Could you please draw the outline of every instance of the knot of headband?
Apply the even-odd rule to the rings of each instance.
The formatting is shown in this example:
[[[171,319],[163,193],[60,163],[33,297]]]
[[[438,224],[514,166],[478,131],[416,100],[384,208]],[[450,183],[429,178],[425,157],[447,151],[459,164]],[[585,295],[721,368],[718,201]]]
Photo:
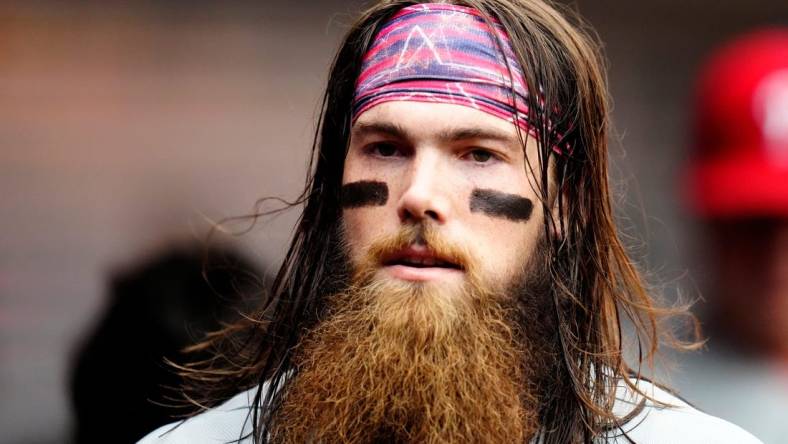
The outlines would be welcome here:
[[[514,123],[533,136],[537,135],[533,126],[529,124],[528,91],[521,67],[512,49],[509,38],[500,23],[493,21],[491,27],[477,10],[469,7],[439,3],[428,3],[409,6],[399,11],[381,28],[363,59],[361,72],[356,84],[352,115],[353,122],[365,111],[378,104],[389,101],[412,101],[446,103],[468,106]],[[553,147],[556,152],[564,151]]]

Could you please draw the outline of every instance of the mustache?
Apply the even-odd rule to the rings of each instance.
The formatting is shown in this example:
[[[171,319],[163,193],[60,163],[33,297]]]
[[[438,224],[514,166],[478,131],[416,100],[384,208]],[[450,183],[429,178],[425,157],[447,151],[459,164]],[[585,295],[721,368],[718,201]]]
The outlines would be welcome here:
[[[398,253],[415,246],[426,249],[427,253],[445,262],[453,264],[467,272],[474,272],[476,268],[472,254],[464,247],[447,239],[433,224],[425,223],[403,226],[398,232],[392,235],[382,237],[373,242],[367,252],[365,260],[367,266],[376,268],[385,265],[387,259]]]

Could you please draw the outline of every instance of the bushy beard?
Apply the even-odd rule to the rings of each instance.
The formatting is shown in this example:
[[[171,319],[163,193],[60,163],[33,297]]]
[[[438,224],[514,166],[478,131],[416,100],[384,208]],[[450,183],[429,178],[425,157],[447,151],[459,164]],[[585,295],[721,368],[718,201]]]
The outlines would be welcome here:
[[[482,281],[474,264],[467,253],[444,241],[429,227],[418,226],[404,229],[398,236],[373,245],[365,262],[357,265],[350,283],[345,290],[330,297],[327,314],[321,322],[302,339],[294,354],[295,374],[284,388],[269,430],[271,442],[348,442],[352,443],[385,442],[447,443],[484,442],[526,442],[538,429],[538,381],[545,364],[536,362],[525,327],[535,315],[523,309],[522,294],[511,295],[514,288],[520,293],[528,274],[526,270],[512,285],[498,285]],[[402,281],[377,276],[382,256],[415,243],[424,243],[436,254],[464,267],[465,283],[454,286]]]

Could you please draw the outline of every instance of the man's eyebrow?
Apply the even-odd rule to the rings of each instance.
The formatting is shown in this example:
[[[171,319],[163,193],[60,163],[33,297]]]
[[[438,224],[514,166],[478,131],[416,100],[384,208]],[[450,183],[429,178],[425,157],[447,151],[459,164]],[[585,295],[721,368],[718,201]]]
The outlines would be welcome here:
[[[470,139],[497,141],[513,147],[519,147],[520,143],[517,137],[509,133],[492,128],[474,127],[460,127],[456,128],[450,128],[442,131],[437,134],[437,139],[446,142],[457,142]],[[393,122],[357,122],[352,129],[352,137],[361,137],[371,135],[381,135],[388,136],[399,139],[408,140],[412,138],[410,133],[403,127]]]
[[[400,139],[408,139],[409,135],[405,129],[399,125],[389,122],[357,122],[353,127],[351,131],[353,137],[358,137],[370,135],[385,135]]]
[[[438,135],[438,139],[453,142],[471,139],[480,139],[496,141],[514,144],[518,143],[518,139],[510,134],[495,129],[476,127],[467,127],[463,128],[456,128],[443,131]]]

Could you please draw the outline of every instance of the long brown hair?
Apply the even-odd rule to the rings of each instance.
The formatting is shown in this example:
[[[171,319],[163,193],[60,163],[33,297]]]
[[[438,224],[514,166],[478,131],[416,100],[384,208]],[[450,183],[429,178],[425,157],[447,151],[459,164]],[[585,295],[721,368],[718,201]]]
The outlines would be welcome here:
[[[662,335],[660,320],[669,315],[688,315],[685,308],[658,308],[619,238],[613,215],[608,178],[609,99],[600,48],[579,19],[541,0],[465,0],[454,2],[478,9],[488,21],[498,20],[509,35],[518,62],[523,69],[529,91],[539,91],[528,98],[529,122],[537,128],[539,150],[536,175],[545,211],[544,232],[547,237],[546,261],[552,281],[550,308],[553,341],[558,363],[549,394],[545,395],[540,412],[544,443],[588,442],[621,421],[612,414],[616,388],[621,380],[635,389],[628,376],[639,377],[642,364],[651,365]],[[380,27],[401,8],[420,1],[386,0],[375,4],[362,14],[346,35],[331,68],[312,151],[310,170],[303,193],[292,205],[305,205],[289,249],[269,295],[263,299],[259,312],[209,337],[193,349],[215,349],[215,358],[180,368],[187,381],[186,397],[205,408],[235,394],[239,389],[258,386],[254,403],[263,407],[252,411],[255,441],[265,442],[272,413],[278,406],[277,390],[290,378],[292,351],[305,331],[310,331],[325,308],[325,297],[336,291],[345,280],[338,228],[341,213],[339,199],[344,159],[349,140],[354,89],[364,55]],[[638,361],[632,369],[623,358],[622,319],[631,320],[638,350]],[[560,217],[553,220],[547,190],[555,188]],[[570,147],[563,155],[556,155],[554,146]],[[678,347],[693,347],[671,340]]]

